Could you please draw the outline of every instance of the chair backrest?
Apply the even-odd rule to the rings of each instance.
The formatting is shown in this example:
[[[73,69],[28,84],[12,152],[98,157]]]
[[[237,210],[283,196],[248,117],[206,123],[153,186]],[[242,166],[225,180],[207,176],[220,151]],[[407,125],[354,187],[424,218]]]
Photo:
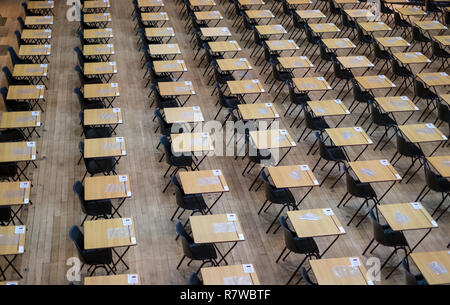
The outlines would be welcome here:
[[[160,126],[161,132],[161,134],[166,135],[166,136],[170,135],[172,124],[168,124],[164,118],[163,117],[159,108],[156,108],[154,112],[155,117],[157,118]]]
[[[85,82],[85,78],[83,72],[79,66],[78,65],[74,67],[75,71],[77,71],[78,76],[82,87],[83,85],[84,87]]]
[[[84,65],[85,59],[85,58],[81,49],[78,46],[74,48],[74,50],[77,54],[78,59],[79,63],[79,65]]]
[[[25,27],[25,23],[22,17],[18,16],[20,17],[17,17],[17,20],[21,29],[21,31],[23,31]]]
[[[73,190],[79,199],[82,209],[83,212],[86,213],[86,203],[84,199],[84,188],[83,184],[79,181],[76,181],[73,186]]]
[[[444,57],[445,52],[444,51],[439,45],[439,43],[433,40],[432,43],[432,56],[437,57]]]
[[[308,285],[319,285],[311,280],[305,267],[301,267],[301,268],[300,272],[302,277],[305,281],[307,284]]]
[[[449,106],[445,105],[444,103],[440,102],[437,107],[438,109],[438,118],[443,121],[449,124],[450,124],[450,110]]]
[[[14,32],[14,33],[16,37],[18,46],[20,47],[22,43],[21,33],[17,30],[15,31]]]
[[[435,191],[440,192],[442,191],[440,187],[440,181],[442,177],[442,176],[437,174],[432,171],[426,159],[424,159],[423,163],[425,174],[425,178],[427,186],[431,189]]]
[[[18,56],[14,49],[13,49],[10,45],[7,49],[10,55],[12,63],[15,65],[17,64],[21,64],[22,62],[22,61]]]
[[[191,246],[195,244],[193,240],[187,233],[184,227],[181,222],[177,222],[176,226],[176,230],[177,234],[181,237],[182,244],[184,255],[186,255],[188,258],[195,259],[195,258],[191,250]]]
[[[197,273],[194,272],[189,276],[188,285],[203,285],[203,283],[198,276]]]
[[[8,88],[6,87],[2,87],[1,89],[0,87],[0,92],[2,96],[5,103],[6,103],[7,99],[8,92]]]
[[[284,234],[284,238],[286,247],[289,249],[295,249],[296,247],[295,242],[295,238],[297,238],[298,237],[296,232],[290,228],[287,222],[287,218],[285,216],[281,215],[279,218],[280,226],[282,227]]]
[[[185,208],[183,197],[185,196],[185,194],[175,174],[170,177],[171,184],[175,187],[176,202],[179,207],[184,208]]]
[[[8,85],[14,85],[14,80],[13,76],[11,72],[7,66],[4,66],[2,69],[3,73],[4,73],[7,80]]]
[[[407,261],[404,257],[401,262],[402,267],[404,272],[405,272],[405,281],[407,285],[418,285],[418,282],[416,277],[417,276],[412,273],[411,273],[408,262]]]
[[[83,234],[78,226],[73,226],[69,231],[69,236],[75,245],[78,251],[80,258],[83,258],[84,244],[84,234]]]
[[[170,161],[170,159],[173,155],[171,147],[171,144],[168,137],[164,135],[160,138],[160,142],[162,145],[166,155],[166,159],[169,163]]]
[[[307,104],[303,104],[305,105],[302,105],[303,111],[304,109],[305,126],[310,129],[315,130],[314,118],[312,113],[310,112],[308,106],[307,108]]]
[[[372,102],[370,102],[369,105],[370,105],[370,109],[372,122],[376,124],[380,124],[382,122],[383,118],[383,114],[376,103]]]

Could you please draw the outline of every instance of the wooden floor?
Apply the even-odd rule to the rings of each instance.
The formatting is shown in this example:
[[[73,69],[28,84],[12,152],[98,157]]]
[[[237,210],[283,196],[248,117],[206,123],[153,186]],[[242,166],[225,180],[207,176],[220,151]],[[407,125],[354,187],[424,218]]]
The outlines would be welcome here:
[[[24,275],[23,284],[68,284],[66,260],[78,254],[67,234],[71,226],[80,224],[83,218],[79,202],[72,190],[74,182],[81,179],[85,166],[76,164],[80,155],[77,146],[82,139],[78,116],[79,104],[72,90],[80,84],[73,67],[78,63],[73,48],[80,44],[76,35],[77,23],[66,20],[67,1],[56,1],[49,72],[50,79],[40,139],[36,139],[38,144],[38,169],[30,169],[28,173],[34,184],[31,200],[35,203],[22,212],[22,218],[27,226],[26,252],[18,261],[17,265]],[[121,95],[114,104],[124,110],[124,124],[118,128],[118,135],[126,137],[128,155],[121,160],[117,173],[130,174],[133,196],[128,200],[121,211],[122,216],[129,216],[135,220],[138,244],[125,256],[131,270],[118,270],[122,273],[139,273],[143,284],[184,284],[198,264],[194,263],[188,268],[185,263],[176,271],[176,266],[183,253],[180,242],[175,241],[175,223],[169,220],[176,207],[175,198],[171,189],[164,194],[160,192],[168,180],[162,177],[167,167],[164,162],[158,163],[162,151],[156,149],[160,135],[154,133],[153,111],[150,107],[149,90],[144,88],[143,72],[140,68],[135,36],[133,31],[134,23],[130,17],[132,9],[130,0],[112,0],[111,14],[116,54],[113,58],[117,63],[119,73],[112,80],[119,83]],[[253,263],[262,284],[284,284],[303,257],[293,254],[284,262],[274,263],[284,246],[283,232],[266,235],[265,231],[278,210],[272,209],[258,217],[257,212],[264,199],[264,191],[249,192],[248,188],[258,170],[254,169],[250,175],[240,175],[248,160],[214,156],[206,159],[201,169],[222,169],[230,188],[213,210],[214,214],[234,212],[240,217],[246,239],[233,250],[228,261],[234,264]],[[176,33],[175,41],[179,44],[189,70],[182,78],[193,82],[197,94],[188,104],[201,106],[206,120],[212,120],[218,109],[215,105],[217,97],[209,96],[212,90],[198,65],[198,60],[193,62],[194,52],[179,15],[180,9],[173,0],[164,0],[171,24]],[[341,182],[331,191],[329,187],[337,174],[336,170],[322,187],[314,189],[301,208],[333,208],[342,223],[346,223],[359,206],[359,200],[352,200],[346,207],[337,209],[336,205],[345,192],[345,183]],[[364,262],[369,256],[362,257],[362,252],[372,236],[371,224],[367,218],[358,229],[353,223],[325,257],[361,256]],[[8,36],[0,38],[0,44],[8,44],[17,48],[14,31],[18,26],[16,17],[24,14],[19,0],[2,0],[0,4],[0,13],[7,19]],[[408,184],[397,184],[382,203],[412,202],[424,185],[423,170]],[[442,250],[448,245],[450,232],[448,213],[439,220],[439,228],[433,230],[416,251]],[[305,156],[313,139],[312,135],[307,141],[299,143],[282,164],[314,164],[319,156]],[[383,152],[367,150],[361,159],[390,159],[395,151],[395,143],[390,143]],[[259,75],[261,66],[255,66],[255,58],[250,58],[251,48],[245,48],[238,56],[248,58],[255,68],[247,78],[259,78],[262,82],[267,75]],[[384,280],[375,284],[404,284],[402,271],[398,269],[388,281]],[[440,195],[429,195],[423,204],[431,213],[439,202]],[[221,25],[228,26],[242,47],[241,35],[226,16]],[[383,261],[391,250],[380,246],[373,254]],[[413,244],[426,232],[406,232],[407,239]],[[353,126],[361,108],[344,120],[343,126]],[[324,237],[315,239],[322,250],[331,242],[331,238]],[[402,174],[409,165],[408,160],[401,160],[396,167]],[[397,255],[383,272],[384,277],[401,258]],[[274,102],[278,112],[283,114],[288,103]],[[271,102],[274,97],[273,92],[261,97],[261,102]],[[382,194],[389,184],[374,185],[378,194]],[[0,56],[0,64],[11,66],[9,56]],[[288,127],[294,117],[281,118],[282,125]],[[293,127],[288,131],[297,138],[302,129]],[[449,148],[438,150],[437,155],[449,154]],[[303,194],[303,190],[293,190],[297,200]],[[334,90],[325,97],[335,98],[339,90]],[[316,174],[321,181],[326,172],[318,170]],[[218,5],[218,9],[225,15],[226,6]],[[431,152],[435,145],[426,145],[426,151]],[[346,97],[345,104],[350,105],[353,97]],[[382,133],[377,131],[373,137],[377,141]],[[439,65],[433,64],[429,70],[434,72]],[[416,122],[419,114],[415,114],[410,123]],[[357,154],[361,148],[356,148],[350,155]],[[442,131],[447,134],[447,127],[443,125]],[[314,74],[311,70],[310,75],[321,76],[320,72]],[[303,37],[297,44],[304,45]],[[213,196],[205,196],[208,201],[212,200]],[[1,85],[6,84],[2,74]],[[413,92],[406,92],[411,98]],[[311,98],[319,98],[315,93]],[[432,115],[430,123],[436,118]],[[271,2],[265,8],[270,9]],[[310,56],[314,54],[297,54]]]

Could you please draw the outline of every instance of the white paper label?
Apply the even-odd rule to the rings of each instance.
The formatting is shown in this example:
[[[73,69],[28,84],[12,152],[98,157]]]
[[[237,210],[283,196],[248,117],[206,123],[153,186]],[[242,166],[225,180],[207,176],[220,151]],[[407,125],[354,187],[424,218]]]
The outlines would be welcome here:
[[[351,266],[356,267],[362,266],[361,265],[361,263],[358,257],[351,257],[350,260]]]
[[[131,226],[132,224],[132,219],[130,218],[123,218],[122,221],[123,221],[123,225],[126,226]]]
[[[120,182],[124,182],[128,181],[128,180],[127,176],[121,175],[120,177],[119,175],[119,180]]]
[[[327,209],[323,209],[324,214],[328,216],[333,216],[334,214],[332,210],[333,209],[328,208]]]
[[[25,234],[25,226],[16,226],[15,229],[15,234]]]
[[[254,269],[252,264],[244,264],[243,267],[244,272],[247,273],[254,273]]]
[[[128,277],[128,284],[137,284],[138,282],[138,275],[136,274],[129,274]]]

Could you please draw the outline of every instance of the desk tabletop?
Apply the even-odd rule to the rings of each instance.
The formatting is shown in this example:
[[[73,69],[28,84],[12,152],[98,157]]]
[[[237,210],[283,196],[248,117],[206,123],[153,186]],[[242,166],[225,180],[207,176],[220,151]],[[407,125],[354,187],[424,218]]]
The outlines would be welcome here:
[[[89,201],[90,200],[115,199],[131,197],[131,189],[129,180],[128,175],[112,175],[108,176],[86,177],[85,182],[85,200]]]
[[[125,139],[122,137],[111,137],[109,138],[104,138],[84,139],[84,158],[88,159],[92,158],[113,157],[126,156],[126,148]]]
[[[142,21],[146,22],[153,21],[165,21],[169,20],[169,16],[168,16],[167,12],[144,12],[146,13],[141,13],[141,15]]]
[[[325,38],[327,39],[322,39],[322,41],[328,49],[345,49],[356,48],[356,45],[348,38]]]
[[[442,94],[440,95],[439,95],[442,101],[443,101],[449,105],[450,107],[450,94]]]
[[[217,193],[228,192],[229,188],[224,176],[221,170],[218,169],[216,170],[189,171],[187,172],[179,172],[180,181],[183,188],[184,194],[196,194]]]
[[[373,144],[373,142],[363,129],[360,127],[341,127],[339,128],[330,128],[325,130],[334,144],[341,147],[346,146],[353,146]]]
[[[344,68],[348,69],[355,68],[363,68],[374,67],[374,65],[367,57],[363,56],[338,56],[337,58],[338,60]]]
[[[421,16],[426,15],[426,11],[425,13],[420,7],[411,6],[408,6],[404,7],[395,7],[394,10],[396,11],[400,14],[404,16]]]
[[[213,151],[214,149],[213,141],[209,133],[205,132],[206,133],[189,133],[175,134],[171,134],[172,147],[173,153],[201,152],[206,152]]]
[[[114,45],[112,44],[94,44],[90,45],[84,45],[83,48],[83,54],[86,56],[107,55],[114,55],[115,53]]]
[[[217,10],[215,11],[204,11],[194,12],[194,14],[197,20],[219,20],[223,19],[223,17],[219,10],[218,12]]]
[[[105,83],[101,84],[85,84],[83,93],[85,98],[98,98],[113,97],[120,96],[120,94],[119,87],[117,83]]]
[[[240,51],[242,50],[237,41],[233,40],[228,40],[226,41],[222,41],[208,42],[209,47],[210,47],[212,52],[235,52]]]
[[[83,9],[84,8],[90,9],[93,8],[108,8],[110,7],[110,3],[109,0],[93,0],[89,1],[84,1]]]
[[[45,87],[42,85],[12,85],[8,87],[8,92],[7,99],[10,100],[32,100],[43,99],[44,97],[45,91]]]
[[[446,155],[444,156],[437,156],[427,157],[428,162],[436,169],[441,176],[446,178],[450,178],[450,155]]]
[[[274,24],[270,25],[259,25],[255,26],[255,27],[260,35],[269,35],[286,34],[287,32],[284,27],[280,24]]]
[[[251,19],[264,19],[273,18],[275,17],[271,11],[269,10],[244,10],[245,14]]]
[[[378,209],[385,219],[387,223],[394,231],[401,231],[412,230],[427,229],[431,228],[438,227],[438,224],[433,219],[426,209],[424,209],[421,203],[415,202],[410,203],[386,204],[378,205]]]
[[[139,8],[154,7],[163,7],[165,6],[162,0],[138,0],[138,6]]]
[[[140,280],[138,274],[122,274],[118,275],[99,276],[85,277],[84,279],[84,285],[140,285]]]
[[[306,102],[313,112],[315,116],[322,117],[328,116],[345,115],[350,114],[350,112],[342,101],[338,99],[334,100],[330,100],[310,101]]]
[[[28,9],[32,10],[37,9],[50,9],[54,8],[54,1],[53,1],[47,0],[49,1],[28,1],[27,5]]]
[[[185,60],[162,60],[160,61],[154,61],[153,63],[154,69],[156,73],[169,73],[180,72],[184,72],[188,70],[184,61]]]
[[[107,22],[112,21],[111,14],[106,12],[104,13],[86,14],[84,14],[84,22],[88,23],[103,22]]]
[[[433,20],[431,21],[414,21],[415,25],[419,27],[421,29],[425,31],[436,30],[443,30],[448,28],[437,20]]]
[[[278,57],[281,66],[285,69],[291,69],[306,68],[310,68],[314,67],[314,66],[308,57],[304,56],[291,56],[289,57]]]
[[[193,237],[195,242],[200,244],[205,243],[213,243],[236,242],[245,240],[241,225],[237,215],[235,214],[217,214],[213,215],[208,215],[190,216],[189,219]]]
[[[21,45],[19,49],[18,55],[21,56],[46,56],[51,55],[51,45],[49,44],[45,44],[43,45]]]
[[[257,103],[253,104],[239,104],[238,109],[244,121],[251,120],[272,119],[279,118],[280,116],[275,108],[272,103]]]
[[[148,45],[150,55],[168,55],[181,54],[181,51],[178,44],[174,43],[175,44],[152,44]]]
[[[84,75],[93,75],[112,74],[116,74],[117,72],[117,66],[115,61],[111,62],[88,62],[84,63],[83,71]]]
[[[419,110],[419,106],[418,108],[407,96],[388,96],[386,97],[376,97],[375,100],[380,107],[384,112],[396,112],[415,111]]]
[[[401,37],[399,36],[395,36],[397,37],[375,37],[376,41],[380,43],[383,47],[389,48],[394,47],[406,47],[410,46],[410,43]]]
[[[416,143],[428,142],[448,140],[446,136],[442,134],[442,132],[431,123],[424,123],[422,124],[416,124],[400,125],[398,126],[401,131],[411,142]]]
[[[114,248],[119,247],[124,247],[136,245],[136,236],[134,222],[131,218],[116,218],[114,219],[106,219],[89,221],[85,221],[84,226],[84,247],[86,250],[95,249]]]
[[[296,146],[296,143],[290,135],[287,130],[283,129],[276,129],[274,130],[269,130],[251,131],[249,132],[251,141],[253,142],[256,148],[260,149],[284,148],[288,148]]]
[[[316,24],[310,23],[312,24],[308,24],[312,31],[316,33],[333,33],[340,32],[340,29],[333,23],[314,23]]]
[[[448,73],[442,72],[435,72],[425,73],[423,72],[416,75],[427,85],[430,86],[449,86],[450,84],[450,77]]]
[[[122,112],[120,108],[105,108],[101,109],[84,109],[84,125],[88,126],[97,125],[102,125],[123,124],[123,116]]]
[[[390,31],[393,29],[381,21],[377,22],[358,22],[359,25],[367,32],[389,31]]]
[[[395,87],[397,86],[389,79],[384,75],[373,75],[371,76],[356,76],[355,78],[359,85],[365,89],[383,89]]]
[[[261,93],[265,92],[265,88],[264,90],[262,83],[257,79],[253,79],[251,80],[243,80],[227,81],[227,84],[230,90],[231,94],[235,95],[246,94],[250,94]]]
[[[318,91],[329,90],[333,89],[331,87],[325,79],[324,77],[304,77],[302,78],[294,78],[292,79],[296,87],[299,91]]]
[[[201,268],[201,273],[204,286],[205,285],[261,285],[259,280],[252,264],[245,264],[243,265],[233,265],[214,267],[207,267]]]
[[[112,29],[113,28],[99,28],[97,29],[85,29],[83,32],[83,37],[86,39],[107,38],[111,38],[115,36],[114,35]]]
[[[249,70],[253,69],[249,61],[245,58],[234,58],[230,59],[217,59],[217,63],[221,71],[234,71],[245,70]]]
[[[300,18],[305,19],[323,18],[327,17],[319,10],[296,10],[295,12]]]
[[[437,36],[432,37],[443,45],[446,46],[450,46],[450,35],[441,35]]]
[[[0,112],[0,129],[17,128],[26,128],[37,127],[41,126],[41,111],[12,111],[10,112]]]
[[[24,29],[21,34],[22,39],[50,39],[52,36],[52,30],[50,29]]]
[[[248,6],[259,5],[263,5],[266,3],[262,0],[238,0],[238,3],[242,6]]]
[[[373,13],[369,10],[365,9],[347,9],[343,11],[350,17],[353,18],[370,18],[374,17]]]
[[[313,259],[310,260],[310,265],[313,272],[319,285],[373,285],[372,281],[368,280],[367,272],[359,257],[341,257],[343,258]]]
[[[4,142],[0,144],[0,162],[10,162],[29,161],[36,160],[36,142]]]
[[[395,168],[390,164],[388,160],[366,160],[364,161],[359,161],[349,162],[350,167],[357,177],[362,183],[384,182],[393,181],[398,181],[402,179]]]
[[[145,28],[145,33],[146,37],[174,37],[175,35],[174,29],[171,27],[157,27],[153,28]]]
[[[298,45],[293,41],[295,40],[268,40],[267,39],[266,44],[272,52],[273,51],[282,51],[293,50],[297,50],[299,49]]]
[[[24,253],[25,242],[26,232],[26,226],[0,226],[0,256],[15,255]]]
[[[189,107],[178,107],[164,108],[165,119],[167,123],[171,124],[176,123],[184,123],[199,122],[203,122],[204,118],[200,106],[195,106]]]
[[[190,5],[195,7],[208,6],[214,6],[217,4],[213,1],[215,0],[189,0]]]
[[[176,96],[191,95],[195,95],[195,91],[193,85],[191,81],[178,81],[176,82],[158,82],[158,86],[160,94],[163,96]]]
[[[425,252],[417,252],[411,253],[410,257],[414,262],[426,280],[430,285],[446,284],[450,284],[450,251],[446,250],[441,251]]]
[[[311,209],[288,211],[287,215],[297,235],[302,238],[311,237],[333,236],[338,235],[346,234],[344,228],[331,208],[326,208],[322,209]]]
[[[54,20],[53,16],[26,16],[24,21],[26,26],[31,25],[52,25]]]
[[[203,37],[227,37],[232,36],[231,32],[230,31],[227,27],[201,27],[200,30]]]
[[[308,165],[290,165],[288,166],[281,166],[267,167],[270,176],[276,188],[284,188],[307,187],[320,185],[314,174],[311,170]]]
[[[29,203],[29,201],[31,190],[31,181],[18,181],[16,182],[0,182],[0,206],[24,205]]]
[[[422,53],[420,52],[406,52],[404,53],[393,53],[393,56],[401,62],[401,63],[406,64],[413,64],[428,63],[432,61]]]
[[[47,76],[48,72],[48,65],[46,64],[16,64],[13,69],[13,77],[40,77]]]

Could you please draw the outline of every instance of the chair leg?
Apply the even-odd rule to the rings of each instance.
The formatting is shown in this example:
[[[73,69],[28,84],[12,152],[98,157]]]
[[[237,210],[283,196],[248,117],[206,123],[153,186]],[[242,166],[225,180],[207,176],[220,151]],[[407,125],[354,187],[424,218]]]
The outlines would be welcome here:
[[[362,255],[365,255],[366,252],[370,247],[375,240],[374,238],[373,238],[363,252]]]
[[[279,256],[276,261],[277,264],[281,258],[282,257],[284,253],[287,249],[285,246],[284,248]]]
[[[309,256],[305,256],[305,257],[294,272],[293,273],[286,284],[286,285],[290,285],[289,284],[295,276],[301,267],[308,257]]]

